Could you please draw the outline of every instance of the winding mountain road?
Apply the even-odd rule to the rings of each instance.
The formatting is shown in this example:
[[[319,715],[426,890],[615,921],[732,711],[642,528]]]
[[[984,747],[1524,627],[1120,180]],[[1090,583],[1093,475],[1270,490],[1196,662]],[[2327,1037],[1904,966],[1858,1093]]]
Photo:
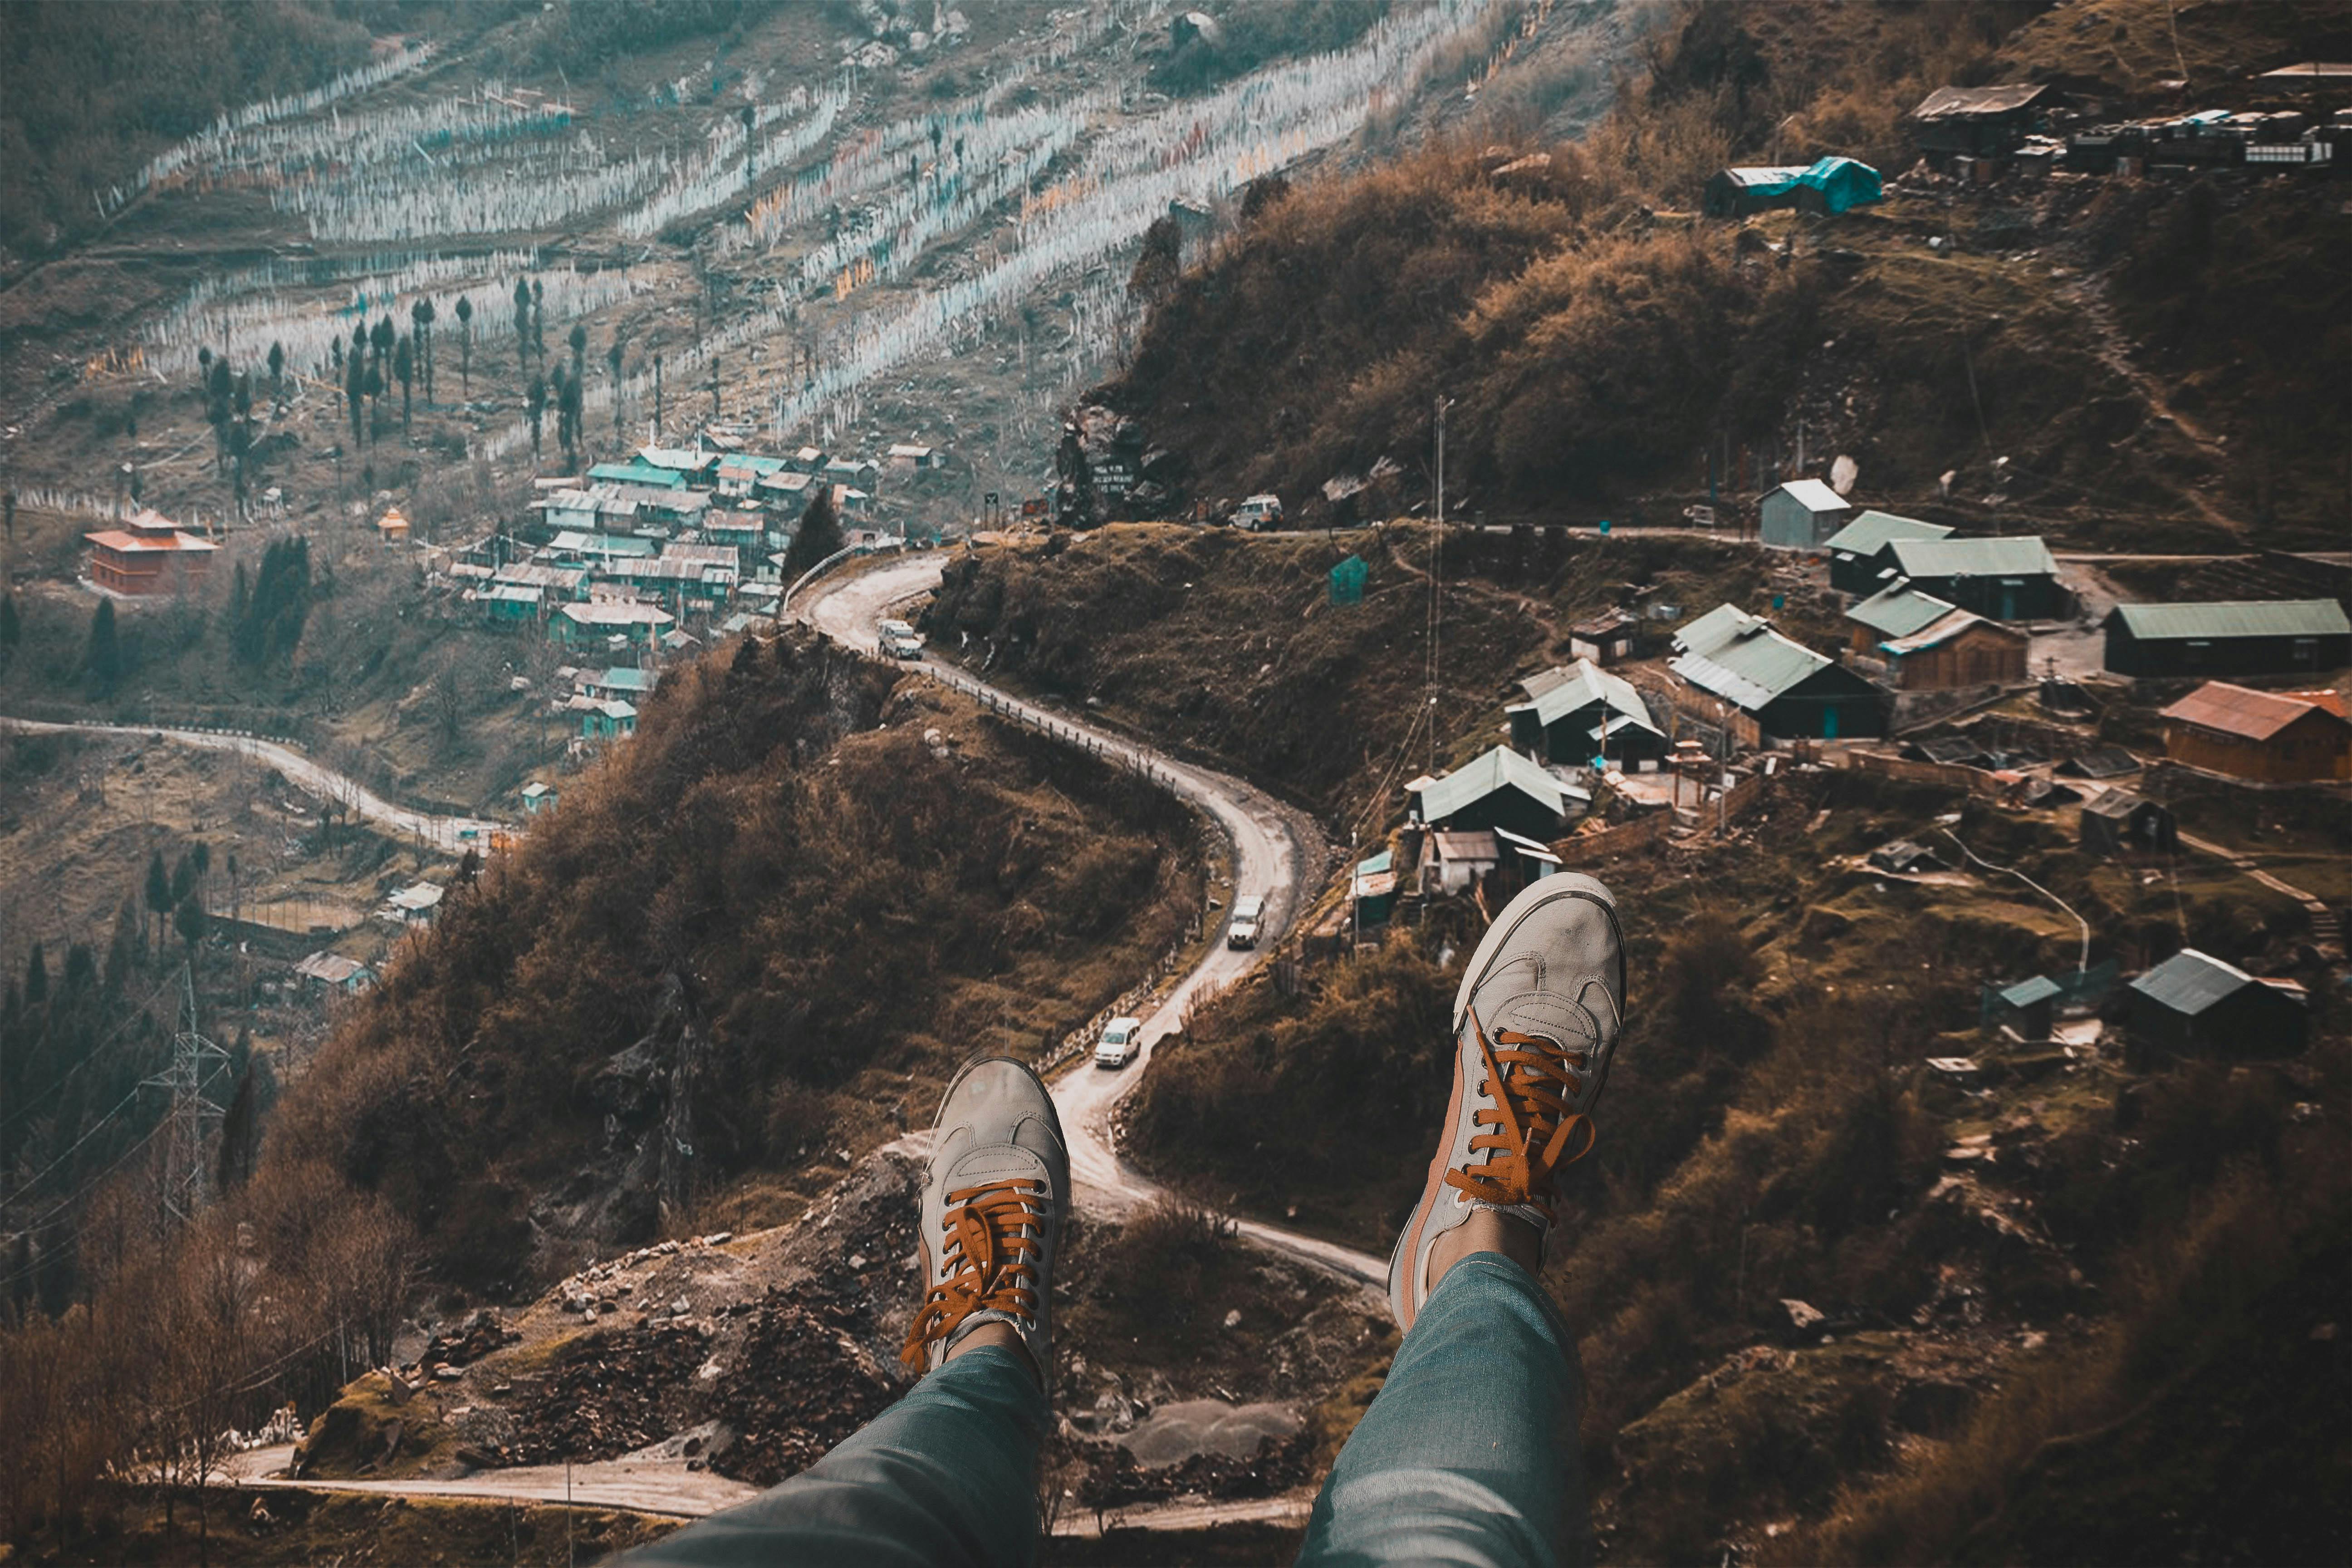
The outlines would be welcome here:
[[[1118,1212],[1154,1199],[1161,1189],[1117,1154],[1111,1120],[1113,1107],[1139,1083],[1159,1044],[1179,1029],[1190,1005],[1244,977],[1289,929],[1300,911],[1307,854],[1287,813],[1269,796],[1238,778],[1186,763],[1016,697],[937,658],[906,661],[950,687],[967,692],[1058,739],[1148,773],[1216,821],[1234,844],[1234,896],[1262,895],[1266,900],[1261,947],[1237,950],[1219,944],[1172,987],[1144,1020],[1139,1054],[1126,1068],[1111,1072],[1083,1064],[1064,1074],[1052,1088],[1070,1150],[1076,1195],[1089,1205]],[[937,589],[950,552],[915,553],[878,567],[814,584],[790,613],[838,641],[866,653],[877,652],[877,623],[893,607]],[[1245,1218],[1236,1222],[1240,1234],[1263,1246],[1379,1287],[1386,1283],[1386,1259]],[[919,1151],[929,1140],[927,1131],[904,1142]]]
[[[395,805],[371,792],[355,780],[318,763],[288,745],[260,738],[223,731],[154,726],[43,721],[0,716],[0,732],[100,735],[165,740],[200,749],[226,751],[249,757],[273,767],[304,793],[341,805],[354,814],[403,837],[421,840],[454,856],[473,846],[487,851],[489,833],[502,825],[487,819],[438,816]]]

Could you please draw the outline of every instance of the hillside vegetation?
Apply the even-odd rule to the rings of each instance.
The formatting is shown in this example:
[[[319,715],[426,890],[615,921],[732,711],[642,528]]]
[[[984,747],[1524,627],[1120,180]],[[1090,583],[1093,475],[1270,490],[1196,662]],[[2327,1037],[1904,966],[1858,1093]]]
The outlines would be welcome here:
[[[2318,1001],[2310,1057],[2237,1068],[2177,1062],[2146,1072],[2004,1046],[1974,1029],[1979,981],[2070,965],[2074,926],[1995,886],[1889,886],[1847,858],[1962,805],[1955,796],[1843,775],[1799,775],[1735,843],[1616,859],[1601,868],[1626,917],[1633,1003],[1591,1156],[1574,1169],[1547,1282],[1578,1337],[1588,1389],[1582,1439],[1607,1560],[1634,1562],[2298,1561],[2324,1555],[2350,1521],[2329,1475],[2345,1452],[2342,1404],[2352,1373],[2324,1326],[2352,1279],[2352,1198],[2338,1165],[2347,1057],[2341,1005]],[[1355,961],[1311,967],[1294,995],[1260,978],[1203,1009],[1160,1052],[1124,1119],[1125,1146],[1146,1168],[1256,1214],[1384,1250],[1418,1193],[1451,1080],[1444,1017],[1479,922],[1455,900]],[[2055,827],[1972,811],[1958,831],[1991,859],[2021,866],[2095,922],[2103,952],[2162,951],[2184,940],[2265,973],[2294,973],[2302,915],[2213,868],[2158,889],[2080,855]],[[1955,1053],[1988,1063],[1990,1092],[1966,1095],[1922,1064]],[[1826,1316],[1798,1332],[1787,1300]],[[1954,1162],[1945,1151],[1971,1141],[1993,1153]],[[2240,1501],[2257,1477],[2270,1504]]]
[[[280,1113],[265,1160],[323,1162],[393,1200],[433,1238],[449,1278],[488,1287],[528,1279],[533,1246],[642,1241],[743,1173],[838,1172],[841,1151],[922,1122],[945,1076],[973,1051],[1032,1055],[1099,1008],[1183,934],[1200,905],[1186,817],[1149,788],[974,716],[961,701],[797,637],[750,642],[674,676],[646,709],[639,736],[565,795],[509,866],[493,866],[335,1039]]]
[[[1855,155],[1897,176],[1913,162],[1901,116],[1934,86],[2054,75],[2039,43],[2031,67],[2006,58],[2012,28],[2042,6],[1980,4],[1924,6],[1694,5],[1652,39],[1647,73],[1582,141],[1553,145],[1503,119],[1491,127],[1504,141],[1447,140],[1374,172],[1284,188],[1245,205],[1243,227],[1159,300],[1129,369],[1097,395],[1141,424],[1187,494],[1214,500],[1272,488],[1315,517],[1327,480],[1370,476],[1384,458],[1402,471],[1358,504],[1375,516],[1427,501],[1436,397],[1447,396],[1449,506],[1503,519],[1579,520],[1610,503],[1640,516],[1642,498],[1705,499],[1712,454],[1726,489],[1752,494],[1760,474],[1822,473],[1837,452],[1857,458],[1868,495],[1908,502],[1934,495],[1948,471],[1995,527],[2017,513],[2060,535],[2179,545],[2250,525],[2315,540],[2347,518],[2339,366],[2352,351],[2352,284],[2326,260],[2352,238],[2352,224],[2319,184],[2215,176],[2182,183],[2067,180],[1974,192],[1928,186],[1832,219],[1779,214],[1745,225],[1696,217],[1702,182],[1724,163]],[[2232,37],[2247,68],[2277,63],[2288,7],[2261,8]]]

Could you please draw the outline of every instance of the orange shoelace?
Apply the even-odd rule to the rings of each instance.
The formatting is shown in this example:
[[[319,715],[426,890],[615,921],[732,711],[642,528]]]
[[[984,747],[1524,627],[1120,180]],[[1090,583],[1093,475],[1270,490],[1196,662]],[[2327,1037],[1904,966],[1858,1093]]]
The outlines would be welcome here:
[[[1459,1172],[1447,1171],[1444,1181],[1475,1199],[1501,1206],[1533,1205],[1551,1215],[1553,1172],[1583,1157],[1592,1147],[1598,1132],[1587,1117],[1569,1111],[1569,1100],[1582,1090],[1585,1051],[1571,1051],[1548,1037],[1500,1029],[1491,1040],[1473,1008],[1469,1017],[1476,1033],[1487,1076],[1478,1088],[1496,1100],[1497,1109],[1476,1110],[1473,1124],[1493,1130],[1474,1134],[1469,1149],[1489,1152],[1486,1160]],[[1585,1135],[1580,1148],[1562,1158],[1570,1138],[1580,1127]]]
[[[948,1337],[976,1310],[993,1310],[1036,1321],[1047,1195],[1046,1184],[1035,1181],[1008,1180],[950,1192],[942,1224],[945,1259],[950,1271],[944,1282],[932,1286],[909,1328],[901,1360],[911,1368],[923,1369],[929,1343]]]

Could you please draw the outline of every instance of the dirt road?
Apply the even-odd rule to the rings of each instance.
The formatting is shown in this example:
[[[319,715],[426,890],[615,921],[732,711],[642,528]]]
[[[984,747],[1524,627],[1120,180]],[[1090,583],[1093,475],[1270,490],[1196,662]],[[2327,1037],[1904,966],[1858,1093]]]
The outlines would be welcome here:
[[[1117,1155],[1111,1124],[1111,1109],[1141,1080],[1158,1044],[1179,1028],[1191,1004],[1244,977],[1287,931],[1300,910],[1305,853],[1284,810],[1272,799],[1241,780],[1186,763],[1015,697],[939,659],[925,658],[919,667],[934,678],[1067,742],[1149,773],[1217,821],[1234,844],[1234,896],[1260,894],[1267,900],[1260,947],[1236,950],[1220,944],[1174,986],[1144,1021],[1140,1053],[1122,1070],[1103,1070],[1083,1064],[1058,1079],[1053,1091],[1071,1149],[1074,1179],[1082,1202],[1118,1211],[1156,1197],[1159,1188]],[[871,653],[877,647],[876,624],[894,606],[935,590],[951,552],[938,551],[911,555],[858,574],[814,584],[792,612],[840,642]],[[1245,1219],[1240,1232],[1262,1245],[1380,1286],[1386,1283],[1386,1259]],[[904,1142],[917,1151],[929,1140],[927,1131]]]
[[[256,759],[277,770],[297,787],[317,798],[331,801],[403,838],[419,839],[452,856],[476,846],[487,853],[489,832],[502,825],[486,819],[431,815],[392,805],[349,777],[320,764],[289,746],[257,737],[211,731],[31,721],[0,716],[0,731],[158,738],[197,748],[232,752]]]

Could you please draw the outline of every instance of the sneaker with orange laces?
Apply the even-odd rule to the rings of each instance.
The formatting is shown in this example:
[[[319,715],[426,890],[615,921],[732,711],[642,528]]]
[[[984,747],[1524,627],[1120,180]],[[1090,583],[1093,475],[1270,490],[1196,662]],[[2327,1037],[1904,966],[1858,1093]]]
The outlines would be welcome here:
[[[1423,1193],[1399,1240],[1390,1268],[1390,1299],[1400,1327],[1409,1330],[1429,1293],[1431,1252],[1441,1238],[1482,1209],[1525,1220],[1541,1238],[1553,1223],[1556,1173],[1591,1150],[1596,1131],[1588,1116],[1601,1091],[1622,1025],[1626,968],[1612,896],[1600,881],[1576,873],[1554,873],[1524,889],[1496,917],[1470,959],[1454,1005],[1455,1061],[1453,1097]]]
[[[1070,1186],[1066,1149],[1054,1103],[1045,1085],[1026,1065],[1006,1058],[985,1057],[965,1065],[943,1096],[922,1191],[918,1258],[926,1295],[910,1325],[901,1360],[920,1373],[937,1369],[963,1338],[982,1323],[1002,1322],[1014,1330],[1049,1394],[1051,1385],[1050,1279]]]

